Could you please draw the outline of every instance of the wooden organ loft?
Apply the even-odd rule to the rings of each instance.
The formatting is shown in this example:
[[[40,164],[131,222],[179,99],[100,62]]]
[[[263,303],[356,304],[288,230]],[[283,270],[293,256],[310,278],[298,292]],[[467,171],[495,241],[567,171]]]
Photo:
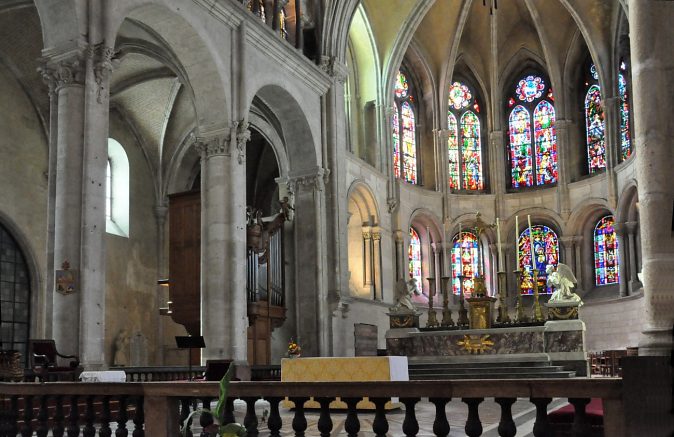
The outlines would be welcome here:
[[[271,334],[273,329],[281,326],[285,319],[286,309],[285,305],[283,239],[283,225],[287,218],[287,209],[285,206],[280,214],[263,219],[260,212],[249,208],[248,215],[247,244],[247,285],[239,292],[247,294],[249,324],[248,331],[248,361],[250,365],[267,365],[271,363]],[[177,323],[184,325],[189,335],[200,335],[200,255],[201,251],[200,226],[201,197],[199,190],[169,195],[169,299],[171,303],[171,317]],[[191,358],[194,365],[199,363],[199,351],[195,349],[195,353]]]

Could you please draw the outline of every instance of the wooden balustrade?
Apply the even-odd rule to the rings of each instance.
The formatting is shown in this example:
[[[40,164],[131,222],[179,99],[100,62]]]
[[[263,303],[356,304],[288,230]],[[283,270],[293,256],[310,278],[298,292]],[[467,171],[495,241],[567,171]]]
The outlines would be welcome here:
[[[271,436],[279,436],[282,424],[278,403],[287,396],[297,404],[291,424],[296,436],[304,436],[308,426],[302,403],[312,396],[321,406],[318,427],[321,436],[330,436],[333,426],[329,404],[338,395],[348,406],[344,429],[349,436],[356,436],[362,428],[356,403],[366,395],[376,406],[371,432],[384,437],[390,430],[384,406],[389,397],[399,397],[406,408],[401,431],[408,436],[415,436],[420,430],[414,407],[421,398],[427,398],[437,407],[432,431],[439,436],[448,436],[451,428],[446,415],[446,404],[453,398],[460,398],[469,408],[464,430],[468,436],[480,436],[483,432],[477,406],[486,398],[494,398],[502,409],[498,430],[500,436],[515,436],[517,432],[510,408],[517,398],[527,398],[534,404],[537,413],[533,436],[547,436],[550,431],[546,410],[552,398],[568,398],[575,408],[574,435],[588,435],[585,407],[591,396],[603,399],[605,435],[615,437],[625,436],[622,396],[622,381],[618,379],[594,379],[556,380],[536,379],[532,380],[464,380],[452,381],[295,383],[281,382],[233,382],[230,386],[230,396],[225,417],[227,422],[234,421],[232,399],[239,398],[246,402],[246,412],[243,424],[251,437],[256,437],[260,431],[254,405],[260,398],[269,402],[269,415],[266,425]],[[218,394],[218,382],[193,382],[173,383],[155,382],[146,383],[0,383],[0,437],[32,434],[76,437],[111,436],[110,425],[116,423],[115,436],[178,436],[179,423],[196,407],[208,407]],[[205,415],[199,418],[199,425],[204,428],[212,423],[212,417]],[[203,430],[201,436],[209,436]]]

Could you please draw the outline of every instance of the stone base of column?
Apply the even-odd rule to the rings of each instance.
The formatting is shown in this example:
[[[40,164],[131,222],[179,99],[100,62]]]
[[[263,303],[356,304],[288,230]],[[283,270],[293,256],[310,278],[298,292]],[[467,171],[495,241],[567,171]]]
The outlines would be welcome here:
[[[638,345],[639,349],[639,356],[671,356],[674,350],[674,336],[673,329],[666,329],[648,328],[643,331]]]
[[[674,374],[671,359],[667,357],[643,357],[625,357],[621,359],[623,378],[623,391],[624,409],[628,436],[671,436],[674,429],[674,424],[672,386]]]

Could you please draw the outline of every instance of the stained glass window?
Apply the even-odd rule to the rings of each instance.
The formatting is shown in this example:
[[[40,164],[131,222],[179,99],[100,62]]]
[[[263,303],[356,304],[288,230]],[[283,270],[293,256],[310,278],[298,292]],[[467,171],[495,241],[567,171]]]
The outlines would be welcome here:
[[[406,182],[414,184],[418,183],[417,162],[416,128],[415,115],[413,104],[414,98],[410,91],[410,86],[407,77],[399,71],[395,85],[395,102],[392,119],[393,149],[393,161],[394,173],[397,178],[401,178]]]
[[[460,283],[459,276],[464,275],[464,296],[469,298],[474,290],[474,278],[478,272],[479,250],[479,242],[474,232],[462,232],[454,237],[451,255],[452,269],[452,289],[454,294],[460,294]]]
[[[456,118],[450,111],[448,114],[448,144],[449,176],[450,189],[459,189],[459,160],[458,137],[458,128]]]
[[[549,227],[542,225],[532,225],[533,241],[533,251],[538,272],[538,289],[541,294],[548,293],[552,293],[551,288],[546,285],[547,278],[546,269],[548,265],[557,266],[559,259],[559,247],[557,235]],[[532,271],[532,257],[531,244],[528,227],[520,234],[518,245],[520,263],[519,267],[522,272],[523,277],[522,284],[522,294],[533,294]]]
[[[531,142],[530,115],[526,108],[518,104],[513,110],[510,115],[509,125],[510,147],[511,171],[512,187],[529,186],[533,185],[532,161]]]
[[[527,75],[517,83],[513,96],[508,99],[508,107],[512,108],[509,114],[509,154],[511,173],[511,186],[514,188],[552,184],[556,183],[558,175],[555,121],[556,121],[552,88],[548,88],[543,78],[536,75]]]
[[[624,160],[630,157],[632,152],[632,148],[630,128],[630,109],[627,80],[626,75],[626,66],[625,62],[621,62],[618,77],[618,86],[620,102],[620,143],[621,159]]]
[[[594,230],[594,252],[595,274],[595,282],[597,286],[613,284],[619,283],[618,250],[618,242],[614,227],[614,218],[611,214],[600,219]]]
[[[420,290],[422,289],[422,266],[421,243],[420,237],[413,227],[409,229],[410,238],[410,242],[408,250],[409,270],[410,278],[414,278],[417,280],[417,284]]]
[[[536,151],[537,185],[541,185],[557,181],[557,160],[555,122],[555,111],[553,105],[543,99],[537,106],[534,111],[534,130]]]
[[[448,110],[448,131],[449,181],[450,189],[479,190],[484,189],[484,182],[482,174],[482,157],[480,119],[473,110],[479,113],[479,106],[469,87],[459,82],[454,82],[449,89]],[[457,118],[461,121],[457,126]]]
[[[604,116],[600,89],[598,85],[594,84],[589,87],[585,99],[586,137],[589,173],[594,173],[606,167],[605,154],[605,137]]]

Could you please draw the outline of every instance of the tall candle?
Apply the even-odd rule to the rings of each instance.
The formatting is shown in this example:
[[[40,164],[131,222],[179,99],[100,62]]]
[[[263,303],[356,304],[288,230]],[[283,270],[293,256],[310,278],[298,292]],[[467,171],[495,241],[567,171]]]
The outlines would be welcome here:
[[[536,268],[535,256],[534,247],[534,241],[530,215],[527,215],[529,232],[530,248],[531,259],[532,265],[532,269]]]
[[[515,221],[515,239],[516,261],[516,270],[519,270],[520,263],[519,248],[519,230],[519,226],[518,217],[516,214]]]
[[[498,271],[503,271],[503,258],[501,242],[500,225],[500,221],[498,217],[497,216],[496,221],[497,238],[498,260]]]

